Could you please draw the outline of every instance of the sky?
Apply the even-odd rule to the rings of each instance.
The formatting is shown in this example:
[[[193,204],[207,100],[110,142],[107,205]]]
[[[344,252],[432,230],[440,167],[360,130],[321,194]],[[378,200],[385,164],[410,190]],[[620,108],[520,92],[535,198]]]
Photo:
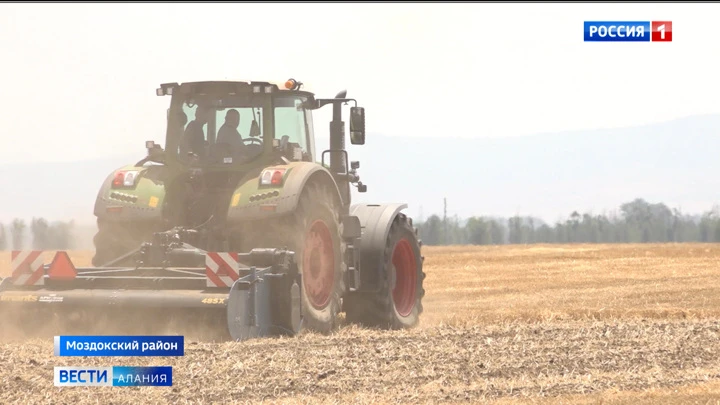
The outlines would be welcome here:
[[[163,144],[168,98],[154,95],[159,83],[201,80],[259,80],[280,81],[295,77],[320,96],[331,97],[343,88],[365,108],[368,133],[431,137],[505,137],[560,131],[643,125],[696,114],[720,113],[717,101],[720,61],[713,47],[719,37],[715,26],[720,4],[216,4],[5,4],[0,4],[0,48],[3,52],[0,126],[6,147],[0,149],[1,162],[65,161],[144,152],[144,141],[151,139]],[[582,26],[584,20],[673,20],[673,43],[584,43]],[[330,109],[316,113],[316,133],[327,136]]]
[[[555,4],[424,4],[316,4],[188,3],[168,4],[4,4],[0,4],[0,47],[2,51],[0,112],[0,164],[62,162],[145,155],[145,140],[164,143],[168,97],[156,97],[155,90],[161,83],[206,80],[264,80],[281,82],[294,77],[321,97],[332,97],[343,88],[365,108],[369,141],[373,135],[444,138],[513,137],[647,125],[695,115],[719,114],[720,62],[715,47],[720,35],[714,27],[720,4]],[[673,43],[583,43],[583,22],[587,20],[672,20]],[[611,209],[625,201],[599,201],[596,190],[577,190],[577,209]],[[91,197],[67,195],[62,212],[90,214]],[[522,212],[549,216],[567,212],[567,201],[543,208],[525,200]],[[327,140],[331,108],[315,111],[315,129],[319,138]],[[424,204],[425,215],[442,209],[439,201]],[[503,162],[514,158],[509,154],[478,157]],[[418,213],[419,195],[409,195],[412,213]],[[614,187],[635,189],[630,180],[622,177]],[[15,187],[9,198],[21,198],[28,193]],[[374,193],[366,198],[385,200],[393,195]],[[363,167],[384,164],[364,157]],[[514,209],[520,201],[497,201]],[[7,205],[0,210],[5,216],[15,215]],[[546,177],[543,186],[562,187]],[[98,185],[105,173],[93,173]],[[502,214],[495,209],[477,214]],[[414,153],[410,143],[404,153]]]

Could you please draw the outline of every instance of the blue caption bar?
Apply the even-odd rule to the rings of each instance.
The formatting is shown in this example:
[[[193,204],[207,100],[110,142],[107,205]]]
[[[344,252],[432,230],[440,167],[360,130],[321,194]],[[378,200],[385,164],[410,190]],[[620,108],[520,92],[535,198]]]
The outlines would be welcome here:
[[[651,25],[649,21],[584,21],[584,42],[651,42]]]
[[[184,356],[184,336],[54,336],[54,355],[59,356]]]
[[[126,387],[149,386],[172,386],[172,366],[145,367],[115,366],[113,367],[54,367],[54,386],[121,386]]]

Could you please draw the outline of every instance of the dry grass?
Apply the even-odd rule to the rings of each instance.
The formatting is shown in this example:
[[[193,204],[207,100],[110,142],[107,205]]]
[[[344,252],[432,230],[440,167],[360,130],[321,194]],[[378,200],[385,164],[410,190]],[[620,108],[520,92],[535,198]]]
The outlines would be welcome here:
[[[505,320],[522,320],[529,321],[570,319],[661,318],[720,317],[720,245],[708,244],[658,245],[561,245],[430,248],[426,249],[427,282],[429,290],[424,321],[425,325],[432,326],[450,321],[492,323]]]
[[[0,403],[136,403],[139,397],[142,403],[461,403],[692,403],[720,403],[720,278],[720,245],[611,245],[467,247],[426,248],[426,309],[421,327],[411,331],[383,332],[347,327],[332,336],[303,335],[293,339],[270,339],[228,344],[188,343],[185,358],[53,358],[51,341],[32,341],[22,346],[0,342]],[[173,388],[53,388],[52,367],[58,365],[174,365]],[[78,264],[89,264],[90,254],[79,252],[72,255]],[[5,272],[9,257],[7,253],[0,266]]]

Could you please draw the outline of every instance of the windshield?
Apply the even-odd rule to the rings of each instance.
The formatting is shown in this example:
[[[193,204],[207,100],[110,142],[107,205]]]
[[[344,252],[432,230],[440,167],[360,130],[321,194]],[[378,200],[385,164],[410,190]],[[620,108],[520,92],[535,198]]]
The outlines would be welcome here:
[[[230,95],[220,98],[216,96],[194,96],[182,102],[182,110],[176,113],[181,126],[174,126],[180,131],[174,136],[180,161],[187,163],[193,162],[208,164],[228,164],[249,161],[262,154],[264,129],[263,121],[265,97],[248,95]]]
[[[291,94],[276,94],[273,99],[263,94],[219,95],[194,95],[173,106],[173,119],[168,147],[175,149],[179,160],[184,163],[206,165],[248,163],[262,154],[265,149],[264,142],[272,142],[272,148],[291,161],[312,161],[314,153],[314,146],[312,138],[312,120],[310,112],[301,107],[307,99],[305,95]],[[272,114],[266,117],[267,112]]]

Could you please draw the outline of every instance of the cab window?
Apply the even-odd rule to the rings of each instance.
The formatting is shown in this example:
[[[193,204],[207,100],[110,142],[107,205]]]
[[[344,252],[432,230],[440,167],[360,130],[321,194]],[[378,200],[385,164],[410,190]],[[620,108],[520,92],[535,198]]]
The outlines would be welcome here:
[[[308,130],[305,111],[301,106],[304,101],[304,97],[292,96],[287,97],[279,97],[275,99],[274,114],[275,138],[280,141],[281,146],[287,144],[294,147],[298,147],[303,151],[303,156],[292,160],[307,160],[309,155],[308,140]]]
[[[202,163],[215,164],[235,163],[241,161],[249,161],[262,153],[263,119],[263,108],[258,106],[251,106],[252,100],[248,101],[247,97],[237,96],[231,96],[218,100],[201,100],[200,107],[194,101],[183,103],[179,119],[182,125],[178,141],[178,151],[183,162],[193,160],[192,154]],[[201,121],[197,122],[199,107],[206,111]]]

